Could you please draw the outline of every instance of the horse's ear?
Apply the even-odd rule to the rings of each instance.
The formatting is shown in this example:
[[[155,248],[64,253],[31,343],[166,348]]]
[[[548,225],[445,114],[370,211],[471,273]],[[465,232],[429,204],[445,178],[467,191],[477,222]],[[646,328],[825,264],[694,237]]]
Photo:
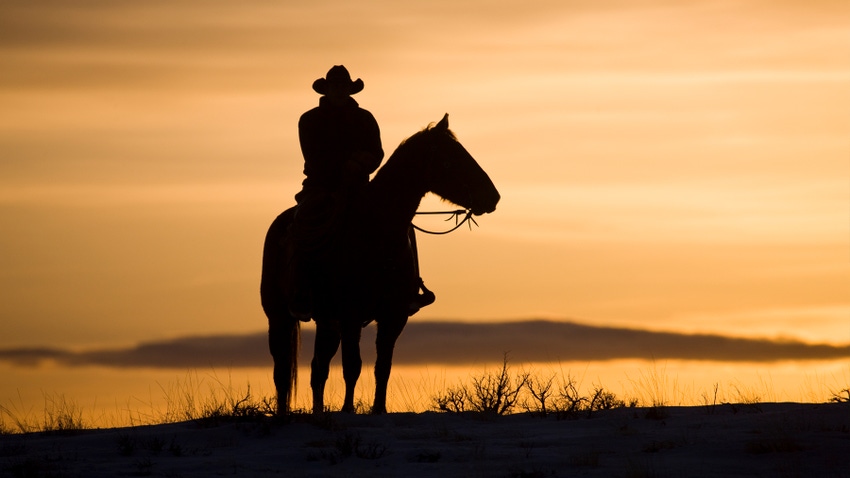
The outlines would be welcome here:
[[[446,113],[436,126],[437,129],[448,130],[449,126],[448,119],[448,113]]]

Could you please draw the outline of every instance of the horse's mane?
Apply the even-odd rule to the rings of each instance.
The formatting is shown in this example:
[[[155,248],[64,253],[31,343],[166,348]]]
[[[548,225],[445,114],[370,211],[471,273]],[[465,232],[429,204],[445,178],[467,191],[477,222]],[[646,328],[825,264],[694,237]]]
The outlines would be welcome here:
[[[428,126],[403,140],[391,155],[383,164],[373,179],[373,181],[381,176],[380,172],[384,171],[384,175],[389,171],[395,170],[403,166],[403,162],[398,161],[397,158],[408,155],[419,148],[426,153],[428,151],[420,146],[424,144],[423,141],[427,140],[433,134],[440,134],[445,135],[453,141],[458,142],[455,134],[449,129],[436,128],[437,123],[430,123]]]
[[[414,142],[420,138],[433,131],[437,123],[432,122],[426,127],[420,131],[403,140],[399,145],[399,147],[403,146],[409,142]],[[450,129],[446,129],[445,134],[455,141],[457,141],[457,137],[455,135]]]

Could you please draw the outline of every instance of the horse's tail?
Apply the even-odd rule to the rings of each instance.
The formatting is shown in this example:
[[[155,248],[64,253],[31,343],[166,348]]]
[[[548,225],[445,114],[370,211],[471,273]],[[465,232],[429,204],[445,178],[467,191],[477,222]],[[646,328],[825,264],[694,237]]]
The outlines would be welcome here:
[[[284,414],[290,412],[296,386],[299,350],[300,346],[300,322],[289,313],[284,292],[284,284],[288,270],[286,246],[286,235],[294,213],[294,209],[289,209],[277,217],[270,227],[265,239],[260,290],[261,302],[269,324],[269,349],[274,361],[274,371],[273,376],[277,394],[277,413]]]
[[[298,363],[298,359],[300,344],[300,321],[290,316],[287,321],[281,321],[278,327],[273,327],[270,319],[269,342],[270,350],[274,360],[274,366],[273,379],[275,384],[277,397],[277,414],[285,414],[290,413],[296,390]]]

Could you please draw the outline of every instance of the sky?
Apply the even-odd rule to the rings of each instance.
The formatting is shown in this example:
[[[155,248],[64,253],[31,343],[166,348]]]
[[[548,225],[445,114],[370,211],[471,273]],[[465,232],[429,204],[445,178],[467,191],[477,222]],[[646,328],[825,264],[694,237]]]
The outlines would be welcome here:
[[[191,336],[256,334],[266,328],[258,293],[263,237],[274,216],[293,204],[303,176],[296,121],[319,100],[309,86],[334,64],[344,64],[366,87],[354,98],[377,118],[387,154],[404,139],[449,112],[452,131],[492,178],[503,197],[495,213],[478,218],[479,227],[439,237],[419,237],[422,275],[438,300],[411,320],[484,323],[540,319],[661,332],[809,342],[847,347],[850,333],[850,4],[837,1],[530,1],[514,4],[476,0],[466,2],[322,1],[166,1],[128,2],[68,0],[40,2],[4,1],[0,11],[0,349],[43,346],[69,350],[99,350]],[[422,210],[446,209],[436,198],[425,198]],[[439,219],[423,218],[420,224],[440,227]]]

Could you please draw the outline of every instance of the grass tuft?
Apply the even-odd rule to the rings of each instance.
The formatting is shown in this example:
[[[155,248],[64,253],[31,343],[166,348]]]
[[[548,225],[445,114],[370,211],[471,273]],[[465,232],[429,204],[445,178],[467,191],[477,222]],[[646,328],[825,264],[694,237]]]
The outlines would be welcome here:
[[[160,386],[166,400],[166,410],[159,421],[166,423],[186,421],[193,421],[203,425],[212,426],[219,422],[235,420],[239,421],[252,420],[275,416],[275,401],[273,397],[256,397],[252,394],[251,385],[247,384],[244,390],[234,387],[230,379],[226,383],[213,376],[211,383],[206,383],[204,379],[192,374],[188,374],[185,381],[167,388]]]
[[[35,432],[72,433],[89,428],[83,418],[85,411],[74,402],[66,399],[64,395],[44,395],[44,405],[41,419],[33,418],[32,411],[21,411],[15,408],[0,406],[0,432],[5,433],[31,433]],[[7,424],[5,416],[14,424],[14,428]]]

